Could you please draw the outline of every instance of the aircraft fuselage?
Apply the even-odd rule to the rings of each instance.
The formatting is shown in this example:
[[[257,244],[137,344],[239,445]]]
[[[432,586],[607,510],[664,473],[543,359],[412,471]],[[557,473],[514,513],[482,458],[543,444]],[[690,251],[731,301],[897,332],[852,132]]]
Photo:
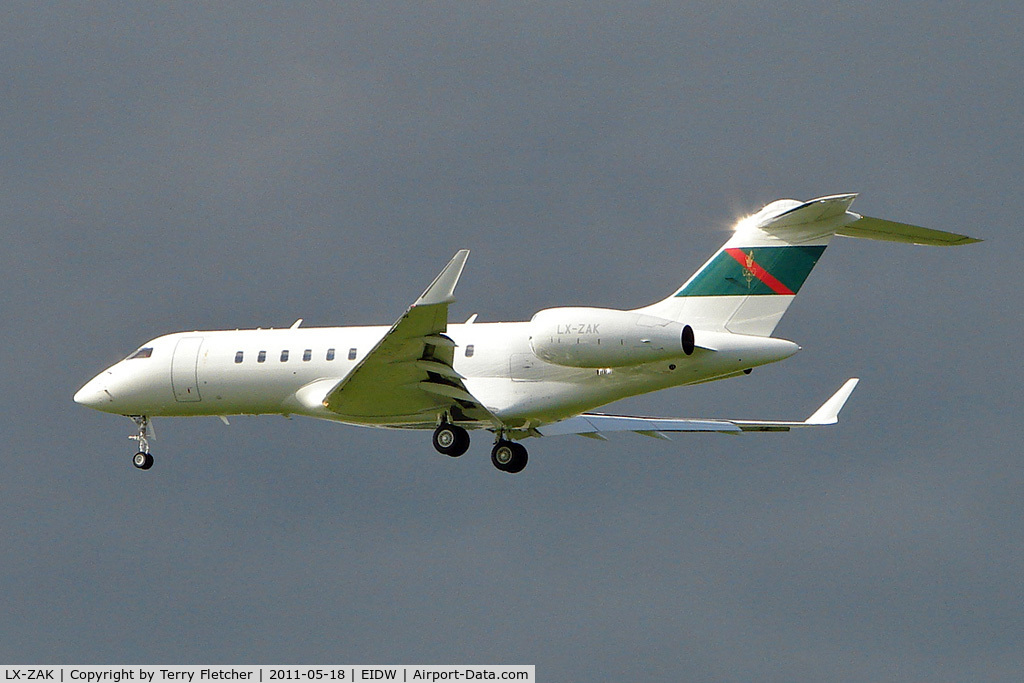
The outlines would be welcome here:
[[[244,414],[294,414],[351,423],[380,426],[435,428],[438,419],[432,415],[386,416],[342,416],[325,409],[320,400],[386,335],[387,326],[181,332],[163,336],[146,343],[140,351],[96,376],[76,394],[75,401],[103,411],[122,415],[173,416],[224,416]],[[575,368],[547,363],[536,356],[531,346],[530,322],[455,324],[448,327],[447,335],[456,344],[453,367],[464,378],[465,387],[510,428],[556,421],[625,397],[724,376],[788,357],[799,349],[794,343],[767,337],[737,348],[695,353],[627,367],[605,368]],[[493,425],[463,423],[467,427]]]

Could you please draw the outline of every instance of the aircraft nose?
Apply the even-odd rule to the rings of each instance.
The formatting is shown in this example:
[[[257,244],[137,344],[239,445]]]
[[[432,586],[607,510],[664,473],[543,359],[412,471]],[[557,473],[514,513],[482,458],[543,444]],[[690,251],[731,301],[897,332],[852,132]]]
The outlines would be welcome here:
[[[99,380],[99,378],[94,378],[80,389],[74,396],[73,400],[77,403],[91,408],[100,409],[104,405],[113,401],[113,397],[106,388]]]

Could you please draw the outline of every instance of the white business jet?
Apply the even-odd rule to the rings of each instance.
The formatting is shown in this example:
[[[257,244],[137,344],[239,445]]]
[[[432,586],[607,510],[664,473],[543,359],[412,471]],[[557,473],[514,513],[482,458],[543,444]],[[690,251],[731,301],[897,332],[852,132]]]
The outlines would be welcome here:
[[[684,285],[657,303],[634,310],[570,307],[541,310],[528,322],[475,323],[476,315],[460,325],[449,323],[448,308],[469,252],[461,249],[417,300],[392,326],[303,328],[300,320],[287,329],[182,332],[158,337],[88,382],[73,398],[82,405],[131,418],[137,425],[135,467],[148,470],[151,466],[152,416],[219,416],[268,414],[299,415],[373,427],[433,430],[433,445],[440,453],[455,457],[468,451],[471,429],[493,433],[492,464],[502,472],[519,473],[528,463],[522,439],[572,434],[604,440],[610,432],[633,432],[662,439],[674,432],[788,431],[793,428],[833,424],[859,380],[851,379],[804,421],[651,418],[587,412],[616,400],[674,386],[695,384],[750,373],[754,367],[786,359],[800,349],[797,344],[770,335],[834,235],[928,245],[959,245],[980,241],[970,237],[862,216],[848,210],[856,194],[843,194],[806,201],[778,200],[738,222],[730,239]]]

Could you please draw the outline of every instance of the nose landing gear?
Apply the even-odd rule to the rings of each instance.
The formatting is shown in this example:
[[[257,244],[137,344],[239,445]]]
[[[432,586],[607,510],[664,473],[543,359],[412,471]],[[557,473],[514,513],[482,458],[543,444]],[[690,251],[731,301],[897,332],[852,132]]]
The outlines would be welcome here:
[[[128,439],[137,441],[139,445],[139,451],[133,457],[133,465],[137,468],[143,470],[149,470],[153,465],[154,461],[153,457],[150,453],[149,438],[155,438],[155,434],[152,433],[152,427],[148,416],[129,416],[135,423],[138,429],[138,435],[129,435]]]

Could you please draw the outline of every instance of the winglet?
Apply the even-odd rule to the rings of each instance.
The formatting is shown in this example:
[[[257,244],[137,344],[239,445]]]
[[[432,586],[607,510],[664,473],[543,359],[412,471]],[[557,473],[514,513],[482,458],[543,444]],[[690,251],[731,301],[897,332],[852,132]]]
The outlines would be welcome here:
[[[462,272],[470,251],[465,249],[457,252],[456,254],[414,304],[415,305],[425,305],[451,303],[454,301],[453,292]]]
[[[852,378],[847,380],[841,388],[834,394],[812,415],[803,423],[806,425],[828,425],[838,423],[838,415],[852,393],[859,381],[859,378]]]

